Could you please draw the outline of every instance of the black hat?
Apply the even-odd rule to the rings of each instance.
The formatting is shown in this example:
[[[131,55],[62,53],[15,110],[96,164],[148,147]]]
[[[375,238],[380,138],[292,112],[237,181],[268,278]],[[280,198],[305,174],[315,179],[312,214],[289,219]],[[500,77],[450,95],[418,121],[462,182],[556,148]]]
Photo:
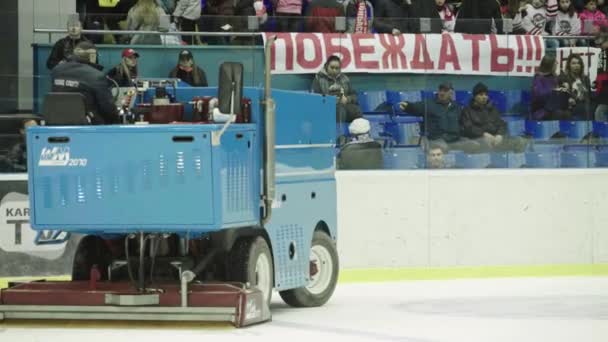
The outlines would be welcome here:
[[[193,59],[193,57],[192,53],[188,50],[182,50],[179,55],[179,59],[182,60]]]
[[[488,93],[488,87],[484,84],[480,82],[481,83],[476,84],[473,89],[473,95],[475,96],[481,93]]]
[[[450,82],[442,82],[438,87],[438,89],[451,90],[453,90],[454,89],[452,83]]]

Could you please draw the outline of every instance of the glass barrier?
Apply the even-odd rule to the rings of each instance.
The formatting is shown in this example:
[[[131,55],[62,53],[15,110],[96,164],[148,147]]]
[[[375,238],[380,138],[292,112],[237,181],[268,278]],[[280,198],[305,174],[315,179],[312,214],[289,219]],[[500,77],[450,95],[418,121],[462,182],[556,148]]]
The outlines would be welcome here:
[[[355,17],[318,17],[270,15],[262,16],[234,16],[202,15],[190,32],[184,32],[184,22],[171,16],[161,16],[158,28],[142,32],[141,36],[161,39],[157,45],[132,43],[138,34],[131,32],[102,32],[111,29],[128,30],[128,14],[85,12],[78,16],[87,30],[84,36],[99,43],[98,60],[106,73],[122,64],[124,51],[131,47],[138,53],[136,77],[149,85],[160,80],[170,80],[180,68],[180,55],[187,48],[196,66],[202,70],[209,86],[217,86],[219,65],[225,61],[236,61],[244,64],[244,86],[262,87],[264,80],[264,35],[276,34],[278,38],[273,51],[273,88],[319,93],[337,97],[336,116],[337,166],[342,169],[525,168],[605,167],[606,109],[601,92],[606,72],[605,51],[607,47],[602,35],[553,35],[555,26],[547,25],[543,34],[516,34],[524,29],[512,18],[497,20],[460,19],[456,22],[434,19],[369,18]],[[32,112],[39,115],[44,96],[52,87],[47,61],[53,47],[65,34],[35,33],[33,78]],[[327,69],[330,55],[338,55],[337,71],[344,76],[345,84]],[[345,156],[350,154],[372,162],[359,167]],[[195,96],[176,97],[180,90],[175,89],[172,101],[191,103]],[[366,118],[363,128],[351,125],[354,118]],[[171,83],[171,87],[181,88],[179,83]],[[366,134],[357,134],[362,128]]]

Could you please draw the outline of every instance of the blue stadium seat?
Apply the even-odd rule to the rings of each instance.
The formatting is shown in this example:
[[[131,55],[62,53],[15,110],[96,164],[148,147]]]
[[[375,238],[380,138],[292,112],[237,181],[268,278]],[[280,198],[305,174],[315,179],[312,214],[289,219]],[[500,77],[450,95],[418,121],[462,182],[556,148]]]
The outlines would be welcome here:
[[[403,101],[414,102],[418,102],[422,100],[422,95],[420,91],[390,91],[390,90],[386,92],[386,98],[387,104],[391,105],[395,113],[396,112],[402,112],[398,104]]]
[[[436,95],[436,91],[432,90],[424,90],[420,92],[422,93],[421,94],[422,100],[430,99],[434,99]]]
[[[500,113],[506,113],[507,111],[507,99],[505,93],[501,91],[490,90],[488,93],[489,99],[492,104],[497,108]]]
[[[522,90],[521,93],[521,103],[523,107],[528,108],[531,104],[531,92],[526,90]]]
[[[424,167],[424,161],[425,155],[421,148],[417,147],[395,147],[384,150],[384,165],[385,169],[418,169]]]
[[[358,101],[361,109],[363,113],[368,113],[387,112],[385,111],[379,110],[379,107],[384,104],[386,104],[386,91],[383,90],[379,91],[363,91],[358,93]]]
[[[523,103],[523,94],[522,90],[506,90],[503,91],[506,101],[506,111],[512,113],[517,113],[521,115],[525,114],[528,110],[522,111],[525,106]]]
[[[506,122],[508,134],[511,136],[520,136],[524,135],[526,130],[525,127],[525,121],[524,117],[517,115],[506,115],[501,118]]]
[[[455,90],[455,101],[463,106],[467,106],[470,103],[473,96],[472,92],[470,91],[457,90],[456,92]]]
[[[420,117],[414,116],[396,116],[392,123],[388,124],[387,130],[395,140],[397,145],[419,145],[420,141],[421,134],[420,123],[424,120]]]
[[[560,128],[559,121],[540,121],[526,120],[525,125],[526,129],[526,133],[532,136],[536,140],[548,140],[552,138],[556,133],[560,132]]]
[[[575,139],[579,140],[584,138],[589,133],[593,131],[593,126],[591,121],[560,121],[560,131],[567,137],[571,139]]]
[[[526,158],[526,167],[531,168],[559,168],[561,164],[560,159],[563,146],[558,144],[534,144],[532,147],[532,151],[525,154]]]
[[[387,126],[391,121],[390,115],[386,114],[365,114],[364,117],[366,119],[370,122],[370,134],[372,138],[376,140],[385,138],[387,135]]]
[[[463,153],[456,155],[456,167],[461,168],[469,169],[473,169],[488,168],[491,164],[491,159],[489,153],[485,153],[471,154]]]
[[[499,152],[491,153],[490,157],[491,159],[491,167],[496,168],[520,168],[524,166],[526,162],[524,153]]]
[[[593,132],[598,136],[602,138],[608,138],[608,122],[604,122],[594,121],[593,124]]]
[[[448,152],[448,153],[444,155],[444,161],[446,168],[455,168],[457,164],[456,160],[461,157],[464,153],[463,151],[459,151],[453,150]]]
[[[566,145],[561,153],[561,166],[569,168],[585,168],[594,167],[596,164],[596,153],[597,149],[591,145]]]
[[[608,151],[606,150],[601,150],[597,152],[596,153],[596,162],[595,166],[598,167],[608,167]]]

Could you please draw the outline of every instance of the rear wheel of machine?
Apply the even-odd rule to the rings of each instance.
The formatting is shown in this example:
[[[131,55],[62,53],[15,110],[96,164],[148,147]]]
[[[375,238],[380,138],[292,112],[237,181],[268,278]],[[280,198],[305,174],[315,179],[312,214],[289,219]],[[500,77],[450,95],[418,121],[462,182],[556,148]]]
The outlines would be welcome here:
[[[252,238],[243,238],[237,241],[232,249],[229,267],[232,269],[231,274],[231,280],[250,284],[252,286],[257,288],[262,292],[267,303],[270,303],[273,287],[274,272],[271,251],[265,239],[261,237],[254,237]]]
[[[72,280],[89,280],[92,266],[96,265],[101,275],[101,279],[107,279],[107,268],[111,259],[110,251],[101,238],[94,236],[85,236],[80,241],[76,250],[72,270]]]
[[[338,277],[339,269],[339,263],[337,251],[334,241],[325,233],[321,231],[316,231],[313,236],[310,254],[311,272],[309,284],[305,287],[281,291],[279,293],[284,302],[293,307],[312,307],[321,306],[329,300],[335,289]]]

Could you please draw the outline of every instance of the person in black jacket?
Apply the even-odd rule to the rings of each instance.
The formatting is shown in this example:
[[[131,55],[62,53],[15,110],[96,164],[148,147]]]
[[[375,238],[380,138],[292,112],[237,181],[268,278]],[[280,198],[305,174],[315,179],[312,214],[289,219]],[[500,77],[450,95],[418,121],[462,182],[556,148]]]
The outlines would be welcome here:
[[[453,85],[449,82],[445,82],[439,85],[437,94],[435,98],[413,103],[405,101],[400,103],[401,110],[414,115],[424,117],[424,129],[427,143],[439,146],[443,151],[456,150],[461,150],[470,153],[475,153],[480,151],[481,147],[479,142],[462,137],[460,133],[460,122],[462,107],[453,101]]]
[[[496,0],[463,0],[459,10],[455,26],[455,32],[474,34],[478,34],[503,33],[502,24],[502,16],[499,2]]]
[[[208,85],[205,73],[202,69],[197,66],[194,60],[192,53],[188,50],[183,50],[179,55],[178,59],[178,63],[176,67],[170,72],[169,77],[172,78],[178,78],[184,82],[194,87],[207,87]]]
[[[0,172],[27,172],[27,148],[25,135],[27,127],[38,126],[38,121],[34,119],[25,119],[22,123],[22,127],[20,130],[20,141],[14,145],[9,151],[6,156],[0,156]]]
[[[470,105],[463,110],[460,122],[462,135],[467,138],[477,140],[481,145],[483,151],[508,151],[523,152],[527,145],[526,139],[519,137],[511,137],[507,136],[507,126],[505,121],[501,117],[499,112],[496,107],[489,103],[488,90],[487,86],[482,83],[478,83],[473,90],[473,98]]]
[[[439,14],[437,2],[433,0],[411,0],[411,14],[414,19],[410,24],[413,32],[420,33],[441,33],[443,29],[443,24],[441,16]],[[418,19],[419,18],[426,18],[430,19],[430,27],[425,29],[422,28]]]
[[[76,18],[70,18],[67,23],[68,35],[55,43],[47,60],[46,64],[48,69],[51,70],[60,63],[65,62],[70,55],[71,55],[74,48],[77,44],[83,41],[87,41],[89,40],[81,35],[82,27],[80,21]]]
[[[376,0],[375,6],[373,26],[378,33],[391,33],[394,35],[413,32],[411,14],[412,9],[411,0]]]
[[[105,75],[102,71],[103,67],[97,64],[97,50],[94,44],[88,41],[85,41],[78,44],[74,49],[73,54],[66,62],[59,65],[52,70],[51,75],[53,92],[77,92],[84,95],[86,103],[86,114],[92,124],[109,124],[118,122],[118,113],[110,90],[108,86],[108,81]]]
[[[113,80],[117,83],[119,87],[129,87],[134,85],[133,79],[137,78],[138,70],[137,66],[139,55],[134,49],[128,48],[123,50],[121,63],[113,68],[108,72],[107,76]]]

